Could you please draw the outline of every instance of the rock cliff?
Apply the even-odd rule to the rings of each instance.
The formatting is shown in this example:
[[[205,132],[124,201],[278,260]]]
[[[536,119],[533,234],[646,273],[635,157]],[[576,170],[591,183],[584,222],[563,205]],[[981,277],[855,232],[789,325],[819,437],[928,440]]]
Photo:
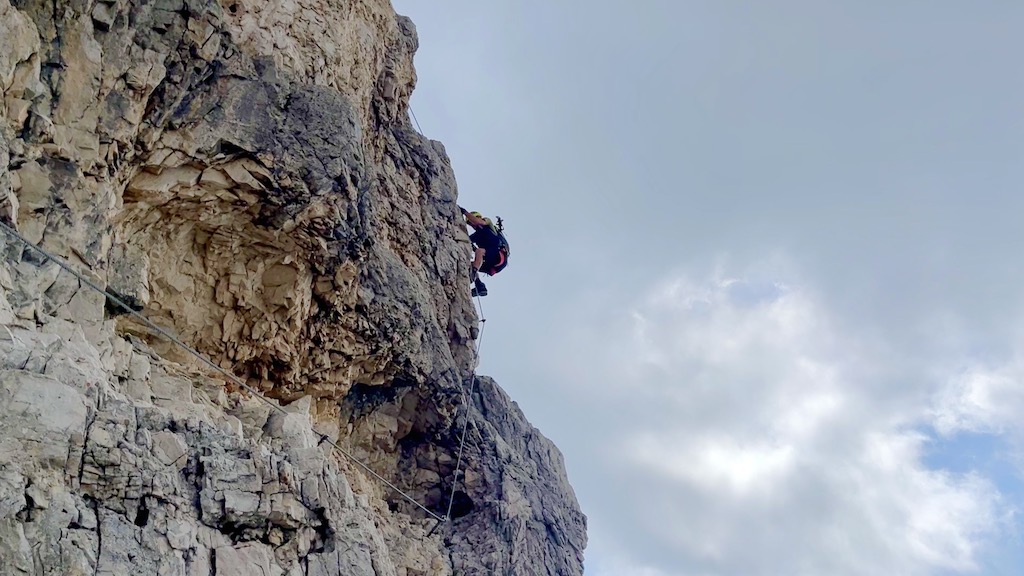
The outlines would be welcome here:
[[[71,274],[4,232],[0,240],[0,574],[317,575],[581,575],[586,523],[568,483],[559,450],[533,427],[493,380],[473,376],[478,317],[468,292],[469,241],[456,205],[457,187],[444,147],[410,128],[407,102],[417,80],[412,62],[418,43],[415,26],[382,0],[0,0],[0,219],[236,377],[245,387],[206,366]],[[332,441],[422,505],[428,513],[329,446]],[[462,429],[468,430],[460,473],[456,473]]]

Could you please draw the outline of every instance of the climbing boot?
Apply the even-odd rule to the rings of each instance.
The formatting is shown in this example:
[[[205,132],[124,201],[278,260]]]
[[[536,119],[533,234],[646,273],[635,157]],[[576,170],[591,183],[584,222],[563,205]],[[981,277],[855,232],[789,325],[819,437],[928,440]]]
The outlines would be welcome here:
[[[474,286],[471,291],[473,297],[481,296],[482,297],[487,295],[487,289],[483,282],[478,279],[474,279]]]

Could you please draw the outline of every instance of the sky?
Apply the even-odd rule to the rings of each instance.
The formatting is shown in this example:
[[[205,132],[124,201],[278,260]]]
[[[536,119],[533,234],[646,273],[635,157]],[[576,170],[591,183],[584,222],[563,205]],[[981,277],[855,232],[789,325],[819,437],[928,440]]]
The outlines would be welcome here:
[[[936,0],[841,2],[782,0],[769,3],[678,0],[517,2],[394,0],[395,10],[414,19],[420,40],[412,108],[424,134],[443,143],[455,169],[461,206],[503,218],[511,250],[508,268],[488,281],[480,371],[497,379],[541,432],[558,444],[588,524],[587,576],[926,575],[1024,574],[1024,272],[1019,257],[1024,247],[1024,75],[1019,74],[1024,3]]]

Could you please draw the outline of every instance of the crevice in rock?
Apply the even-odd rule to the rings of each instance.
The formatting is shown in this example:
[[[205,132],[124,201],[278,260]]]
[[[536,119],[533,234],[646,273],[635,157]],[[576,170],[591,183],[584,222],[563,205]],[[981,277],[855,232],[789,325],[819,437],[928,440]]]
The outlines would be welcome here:
[[[353,418],[364,416],[386,404],[395,403],[403,389],[408,389],[416,384],[409,378],[395,377],[388,386],[357,383],[352,386],[342,401],[351,411]]]
[[[327,518],[326,511],[323,507],[319,507],[313,510],[318,522],[314,525],[314,530],[317,535],[317,540],[315,540],[308,554],[330,553],[334,551],[335,547],[335,543],[334,539],[335,531]],[[308,572],[308,561],[305,566]]]
[[[36,504],[28,490],[32,485],[31,481],[28,481],[24,489],[25,490],[24,494],[25,504],[23,508],[14,515],[20,522],[25,523],[35,522],[36,516],[35,512],[36,508]]]
[[[86,457],[89,451],[90,436],[93,426],[97,419],[97,413],[98,407],[94,408],[90,407],[87,412],[85,430],[85,436],[82,443],[82,452],[79,461],[79,465],[77,473],[77,482],[79,487],[84,488],[83,484],[84,472]]]
[[[147,506],[145,505],[144,500],[140,500],[134,521],[134,524],[139,527],[144,527],[149,523],[150,512]]]
[[[475,503],[467,493],[461,490],[456,490],[454,494],[454,499],[452,505],[451,518],[454,519],[460,518],[469,514],[475,509]]]
[[[97,541],[96,562],[94,576],[98,576],[103,553],[103,521],[98,500],[90,497],[86,497],[86,501],[90,503],[96,519],[97,527],[96,526]]]
[[[204,518],[204,511],[202,505],[202,497],[203,477],[205,473],[205,466],[199,453],[190,450],[189,455],[189,462],[184,473],[187,484],[183,487],[188,490],[190,498],[191,510],[195,513],[197,522],[201,524],[207,524],[207,519]]]
[[[132,310],[136,312],[141,312],[145,307],[134,297],[127,294],[123,294],[113,290],[108,286],[105,290],[106,293],[124,303]],[[114,318],[118,316],[131,314],[123,308],[124,307],[108,298],[105,301],[104,308],[107,318]]]

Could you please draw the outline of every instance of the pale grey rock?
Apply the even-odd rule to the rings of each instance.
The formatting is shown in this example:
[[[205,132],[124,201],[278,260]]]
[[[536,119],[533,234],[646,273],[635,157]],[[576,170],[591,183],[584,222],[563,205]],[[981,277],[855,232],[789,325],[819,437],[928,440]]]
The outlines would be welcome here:
[[[18,370],[2,370],[0,374],[0,438],[4,439],[5,454],[6,458],[14,458],[17,453],[30,456],[33,464],[48,468],[63,468],[68,454],[68,446],[74,433],[84,431],[87,417],[87,406],[85,400],[77,390],[49,377]]]
[[[120,576],[128,574],[158,574],[168,562],[167,556],[155,554],[153,550],[148,550],[142,541],[143,529],[121,514],[103,509],[99,510],[99,537],[102,542],[96,568],[96,576]]]
[[[0,519],[10,518],[26,507],[25,490],[26,479],[12,465],[4,465],[0,467]],[[13,454],[7,452],[6,456],[13,457]],[[8,446],[9,449],[14,446]]]
[[[50,315],[56,315],[56,311],[68,305],[73,297],[78,293],[81,287],[81,282],[73,275],[66,271],[59,269],[56,277],[53,281],[46,289],[44,293],[46,297],[44,311]]]
[[[195,547],[195,529],[190,523],[177,519],[167,519],[166,536],[169,545],[176,550],[189,550]]]
[[[151,365],[148,354],[141,354],[136,352],[131,354],[129,366],[128,378],[133,381],[144,382],[149,379],[151,371]]]
[[[186,556],[186,576],[210,576],[214,574],[211,559],[212,558],[211,551],[205,548],[200,548],[199,550]]]
[[[6,266],[0,266],[0,325],[4,326],[5,330],[0,331],[0,341],[5,339],[9,340],[15,338],[9,325],[15,325],[18,321],[13,307],[7,298],[7,294],[11,292],[14,287],[10,272]],[[0,239],[0,246],[2,246],[4,240]]]
[[[193,403],[192,390],[192,385],[190,381],[180,378],[162,375],[153,377],[149,385],[156,405],[170,405],[184,403],[189,404]]]
[[[234,547],[230,546],[219,547],[214,550],[217,568],[214,576],[249,576],[253,574],[259,574],[267,576],[279,576],[284,573],[273,561],[271,552],[268,548],[249,544],[243,544]]]
[[[289,529],[297,529],[303,525],[316,523],[316,519],[312,512],[303,505],[295,494],[287,493],[276,493],[270,495],[270,512],[268,518],[274,524]]]
[[[266,425],[273,410],[269,405],[255,398],[247,398],[238,402],[237,406],[230,411],[230,414],[236,417],[241,423],[244,433],[250,437],[254,438],[258,438],[262,437]]]
[[[117,244],[112,250],[110,256],[110,267],[108,275],[107,291],[135,310],[142,310],[150,302],[149,277],[149,269],[150,263],[149,256],[139,247],[129,244]],[[118,313],[127,313],[122,309],[118,308]]]
[[[104,370],[119,378],[129,377],[130,362],[133,356],[132,344],[126,339],[112,334],[115,328],[112,321],[107,321],[103,327],[100,335],[96,337],[97,345],[101,352]]]
[[[100,1],[95,4],[92,11],[91,16],[98,29],[103,30],[108,30],[115,20],[117,13],[116,2],[109,2]]]
[[[372,557],[366,545],[358,545],[342,551],[315,554],[308,557],[308,576],[333,576],[337,574],[376,574],[373,564]]]
[[[50,506],[43,510],[30,505],[23,511],[25,535],[32,549],[36,568],[42,568],[42,573],[32,569],[27,574],[94,574],[99,551],[99,524],[94,513],[85,502],[63,489],[53,494]],[[55,539],[54,534],[61,535]]]
[[[1,569],[3,574],[17,575],[22,574],[29,574],[33,573],[32,553],[29,542],[25,536],[23,524],[16,518],[0,518],[0,557],[5,561]]]
[[[49,316],[45,318],[45,323],[40,327],[44,333],[57,335],[62,341],[70,343],[81,344],[88,342],[85,332],[84,327],[80,324],[62,318]]]
[[[257,514],[260,510],[261,497],[259,493],[245,492],[237,490],[226,490],[222,493],[224,516],[228,521],[239,525],[243,525],[250,521],[255,521]]]
[[[33,507],[41,510],[45,510],[49,508],[50,500],[49,490],[46,487],[35,484],[28,487],[25,491],[26,498],[31,500]]]
[[[307,400],[305,410],[290,410],[285,415],[275,410],[271,412],[264,428],[264,433],[271,437],[279,440],[291,448],[310,448],[316,445],[318,439],[313,435]]]
[[[0,221],[10,226],[16,226],[20,203],[12,187],[9,171],[6,168],[10,162],[9,147],[8,142],[2,130],[0,130],[0,166],[6,167],[0,173]]]
[[[127,383],[125,391],[132,399],[145,403],[151,403],[153,400],[153,392],[148,381],[130,378]]]
[[[566,476],[562,456],[556,447],[528,422],[521,411],[493,380],[479,376],[472,404],[470,434],[465,457],[467,463],[465,479],[461,483],[452,516],[458,516],[452,524],[450,537],[455,569],[471,573],[541,575],[554,576],[581,575],[583,554],[586,544],[586,518],[577,507],[565,506],[565,502],[575,502],[575,496]],[[502,526],[503,539],[494,539],[495,526]],[[515,546],[502,545],[502,541],[515,542]]]
[[[43,295],[56,280],[61,270],[55,263],[49,263],[39,266],[25,262],[20,262],[17,267],[9,271],[12,275],[14,288],[7,294],[7,298],[19,319],[35,321],[37,313],[43,315],[42,307]],[[9,242],[8,236],[4,235],[4,239]],[[21,253],[19,249],[15,254]]]
[[[153,434],[152,439],[153,452],[159,461],[166,466],[182,467],[185,463],[182,461],[188,452],[188,446],[180,436],[174,433],[167,431],[160,431]]]

